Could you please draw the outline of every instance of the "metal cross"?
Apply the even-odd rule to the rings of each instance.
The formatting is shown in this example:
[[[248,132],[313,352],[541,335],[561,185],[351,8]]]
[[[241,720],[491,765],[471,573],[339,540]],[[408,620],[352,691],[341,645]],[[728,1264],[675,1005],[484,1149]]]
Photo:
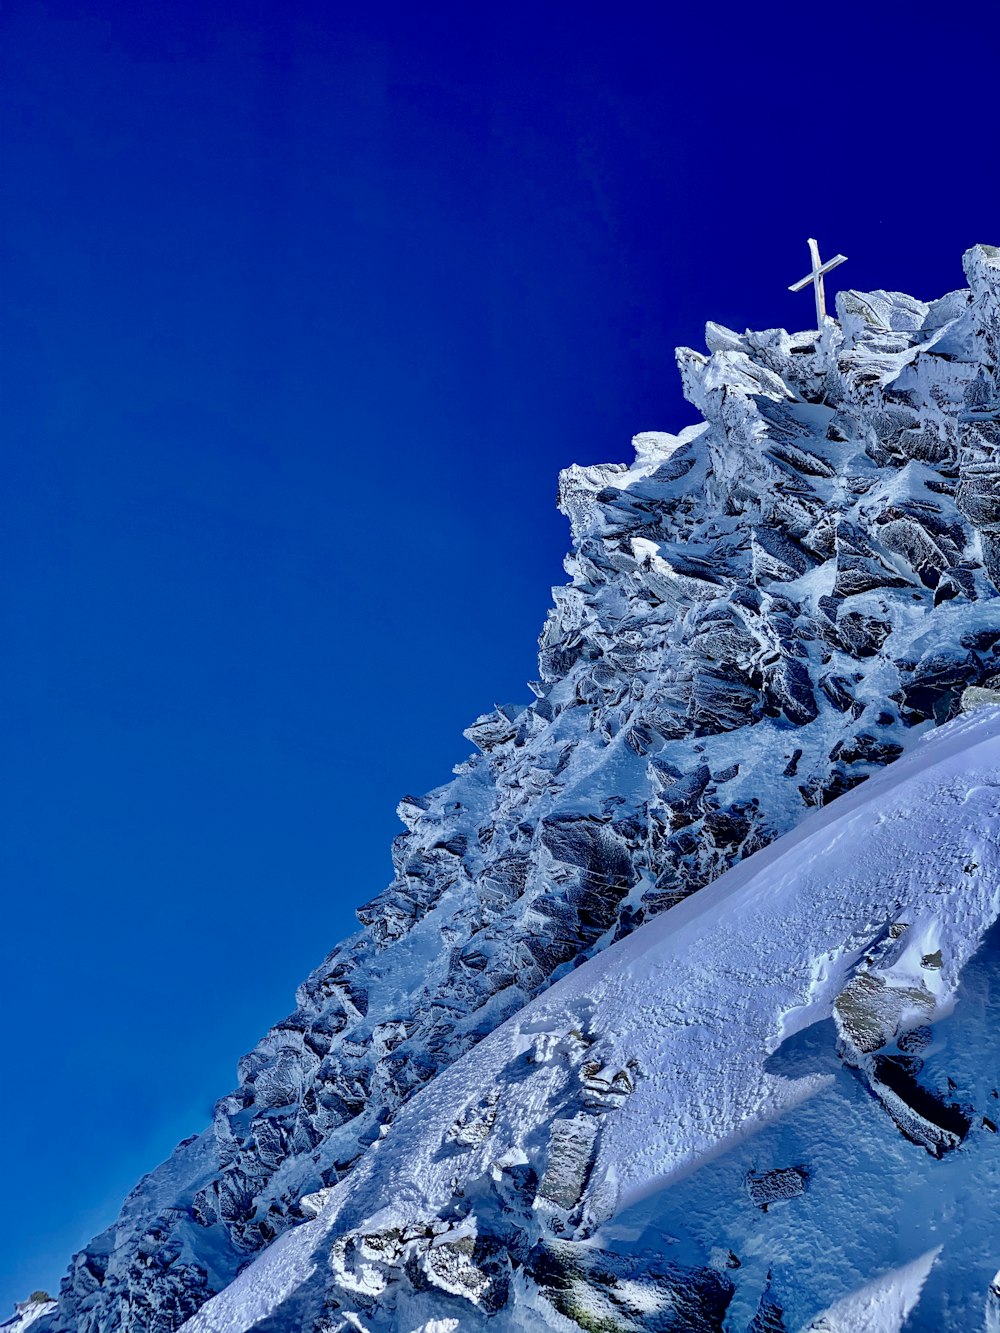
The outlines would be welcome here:
[[[809,275],[789,287],[789,291],[796,292],[802,290],[812,282],[814,288],[818,329],[822,330],[826,316],[825,298],[823,277],[829,271],[846,261],[847,257],[839,254],[825,264],[821,264],[817,241],[811,237],[808,241],[813,268]]]

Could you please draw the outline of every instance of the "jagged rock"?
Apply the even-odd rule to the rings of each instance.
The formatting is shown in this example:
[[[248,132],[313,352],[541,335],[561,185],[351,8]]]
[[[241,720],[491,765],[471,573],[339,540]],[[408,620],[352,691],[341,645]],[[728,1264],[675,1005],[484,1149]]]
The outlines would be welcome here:
[[[820,678],[819,685],[822,692],[838,711],[845,712],[850,709],[854,701],[854,696],[849,682],[845,677],[832,673],[827,673]],[[789,776],[794,775],[794,771]]]
[[[965,463],[955,495],[957,507],[975,527],[982,528],[1000,524],[1000,451],[994,456],[987,456],[985,447],[979,461]]]
[[[794,580],[816,565],[817,560],[793,538],[778,531],[766,528],[755,528],[751,535],[751,545],[754,578],[759,582]]]
[[[924,1024],[898,1034],[896,1040],[898,1049],[905,1054],[918,1053],[926,1048],[933,1041],[932,1029]]]
[[[921,977],[914,977],[913,953],[917,954],[921,971],[928,976],[945,966],[941,948],[918,951],[919,937],[914,938],[912,928],[896,923],[877,943],[834,1002],[834,1016],[839,1035],[838,1048],[843,1058],[861,1074],[872,1092],[905,1136],[925,1149],[936,1158],[960,1145],[971,1127],[971,1113],[919,1079],[924,1064],[919,1055],[933,1039],[929,1025],[938,1010],[934,991]],[[894,1042],[899,1054],[890,1051]]]
[[[933,717],[940,721],[946,720],[959,706],[959,701],[966,685],[975,683],[982,674],[982,666],[975,654],[954,648],[936,648],[925,653],[917,664],[910,681],[904,687],[903,692],[906,708],[923,717]]]
[[[464,735],[484,752],[488,752],[514,739],[518,733],[518,720],[524,711],[523,707],[506,706],[497,708],[492,712],[482,716],[471,726],[465,730]]]
[[[634,867],[623,843],[613,830],[591,819],[572,816],[560,816],[541,821],[541,842],[556,860],[578,867],[582,872],[582,885],[597,891],[599,902],[605,897],[618,899],[636,882]]]
[[[688,713],[696,735],[710,735],[720,732],[735,730],[751,722],[759,698],[759,692],[751,686],[738,680],[728,679],[716,672],[705,670],[697,673],[692,683],[690,705]]]
[[[412,831],[422,816],[430,808],[430,798],[425,796],[404,796],[397,806],[397,813],[401,821]]]
[[[891,551],[903,556],[924,584],[929,587],[936,586],[943,572],[960,561],[962,553],[955,539],[962,539],[962,527],[943,523],[938,516],[940,512],[939,506],[891,505],[878,517],[880,541]]]
[[[851,764],[861,762],[882,765],[890,763],[902,754],[904,748],[896,742],[884,740],[867,732],[860,732],[841,744],[836,755],[830,755],[844,763]]]
[[[693,816],[696,811],[697,805],[712,778],[707,764],[702,764],[682,776],[672,777],[659,767],[657,771],[665,776],[666,782],[660,793],[660,801],[675,817]]]
[[[683,1305],[706,1266],[738,1289],[723,1326],[737,1329],[781,1303],[788,1328],[812,1327],[821,1309],[844,1332],[865,1327],[872,1289],[921,1303],[920,1323],[950,1333],[976,1327],[984,1292],[968,1275],[991,1271],[998,1233],[989,1209],[967,1209],[969,1183],[987,1190],[996,1170],[990,1063],[975,1059],[994,1039],[1000,954],[995,891],[1000,853],[994,833],[1000,737],[998,718],[974,713],[923,739],[895,768],[872,777],[868,793],[796,830],[757,862],[736,867],[689,909],[646,924],[638,936],[585,961],[394,1113],[386,1132],[344,1179],[300,1211],[314,1219],[262,1252],[185,1333],[328,1333],[327,1312],[356,1311],[369,1333],[479,1324],[498,1304],[496,1326],[541,1333],[568,1315],[582,1327],[697,1326],[705,1305]],[[831,1013],[841,992],[861,973],[896,995],[878,1058],[862,1057],[871,1099],[832,1073]],[[592,1156],[575,1144],[572,1190],[556,1204],[540,1195],[541,1177],[559,1160],[559,1126],[588,1117],[600,1125]],[[959,1157],[942,1170],[934,1159],[951,1128],[941,1111],[961,1099],[946,1064],[967,1084],[977,1115]],[[636,851],[643,845],[620,792],[594,803]],[[948,1020],[915,1054],[899,1051],[908,1033],[947,1013]],[[573,1247],[552,1275],[535,1263],[558,1239]],[[925,1253],[909,1277],[900,1269],[896,1218],[911,1240],[903,1254]],[[775,1263],[777,1301],[760,1301],[766,1266]],[[663,1284],[664,1266],[685,1266],[682,1292]],[[902,1003],[907,986],[927,1000],[921,1008]],[[928,1269],[940,1253],[940,1271],[921,1297]],[[801,1199],[803,1165],[816,1157]],[[936,1097],[922,1108],[914,1084]],[[924,1146],[900,1142],[899,1128]]]
[[[855,611],[848,611],[838,616],[836,622],[836,636],[839,643],[851,655],[858,658],[866,658],[876,655],[884,645],[892,630],[891,622],[885,619]]]
[[[470,1108],[452,1128],[448,1138],[464,1146],[473,1146],[487,1139],[495,1121],[497,1094],[493,1092],[485,1095],[477,1106]]]
[[[704,833],[714,847],[732,850],[741,846],[750,833],[752,821],[748,811],[733,807],[727,810],[713,811],[706,815],[703,824]]]
[[[768,695],[776,708],[794,725],[801,726],[813,721],[818,715],[818,709],[813,691],[809,670],[805,663],[797,658],[783,658],[773,673],[768,684]]]

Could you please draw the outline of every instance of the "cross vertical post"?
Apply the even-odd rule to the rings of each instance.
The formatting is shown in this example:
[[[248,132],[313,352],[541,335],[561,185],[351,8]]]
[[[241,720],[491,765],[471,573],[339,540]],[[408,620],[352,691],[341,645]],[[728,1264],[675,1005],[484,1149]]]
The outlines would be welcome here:
[[[808,242],[812,264],[812,270],[806,277],[791,285],[788,290],[795,292],[802,290],[811,283],[814,289],[817,319],[817,328],[821,331],[827,318],[826,311],[824,284],[823,279],[825,274],[846,261],[847,257],[839,254],[825,264],[821,263],[817,241],[809,237]]]

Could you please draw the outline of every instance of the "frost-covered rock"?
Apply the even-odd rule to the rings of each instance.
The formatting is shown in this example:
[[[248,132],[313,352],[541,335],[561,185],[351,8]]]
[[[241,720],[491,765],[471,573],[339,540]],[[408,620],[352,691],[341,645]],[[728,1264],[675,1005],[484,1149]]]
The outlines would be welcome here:
[[[668,909],[664,929],[687,897],[901,755],[922,733],[982,699],[1000,670],[1000,258],[984,245],[965,256],[969,287],[928,305],[897,293],[842,293],[836,322],[819,332],[706,330],[709,356],[683,349],[677,355],[686,394],[705,419],[677,436],[654,431],[635,436],[636,462],[565,470],[559,500],[571,523],[570,584],[554,590],[531,704],[495,708],[467,731],[478,752],[435,792],[401,801],[392,884],[358,910],[363,930],[339,946],[299,988],[296,1009],[240,1061],[237,1088],[219,1101],[213,1125],[137,1186],[115,1224],[76,1258],[45,1328],[67,1333],[171,1333],[263,1249],[277,1247],[361,1168],[377,1160],[400,1112],[463,1055],[557,980]],[[576,1033],[538,1035],[533,1070],[575,1070],[541,1135],[552,1160],[499,1166],[510,1209],[539,1208],[571,1228],[598,1169],[584,1148],[593,1125],[617,1116],[614,1077],[628,1073],[632,1051],[607,1051],[591,1074],[585,1021]],[[863,998],[922,984],[882,959],[841,1003],[842,1051],[902,1129],[907,1107],[927,1123],[906,1078],[928,1085],[926,1073],[901,1063],[909,1017]],[[479,1290],[467,1241],[431,1260],[412,1237],[389,1288],[445,1281]],[[449,1153],[492,1142],[498,1111],[482,1091],[448,1123]],[[934,1021],[956,980],[952,957],[932,986]],[[604,1066],[616,1065],[603,1092],[590,1087]],[[372,1262],[357,1259],[364,1300]],[[501,1290],[491,1268],[481,1291]],[[516,1225],[504,1241],[520,1252]]]

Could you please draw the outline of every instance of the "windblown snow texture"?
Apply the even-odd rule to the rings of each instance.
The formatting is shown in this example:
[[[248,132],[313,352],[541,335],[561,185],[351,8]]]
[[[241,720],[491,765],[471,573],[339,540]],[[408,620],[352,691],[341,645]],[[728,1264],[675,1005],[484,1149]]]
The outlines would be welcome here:
[[[547,1051],[520,1068],[505,1065],[528,1003],[561,977],[582,998],[628,950],[677,952],[670,940],[692,918],[705,925],[701,888],[891,761],[966,704],[992,702],[1000,685],[1000,251],[979,245],[964,256],[969,286],[929,305],[897,293],[841,293],[837,323],[806,333],[706,331],[710,354],[677,353],[686,394],[705,420],[678,435],[637,435],[635,464],[567,469],[559,500],[572,525],[571,584],[555,590],[531,705],[495,708],[466,732],[479,750],[444,788],[401,802],[393,884],[358,911],[364,929],[336,949],[299,989],[296,1010],[239,1063],[239,1087],[218,1103],[214,1124],[136,1186],[116,1223],[75,1258],[55,1309],[36,1323],[38,1333],[171,1333],[238,1275],[267,1332],[474,1326],[485,1310],[517,1329],[540,1301],[553,1328],[722,1328],[756,1281],[752,1331],[781,1328],[790,1289],[703,1232],[686,1232],[653,1272],[611,1226],[648,1189],[719,1148],[702,1121],[689,1123],[625,1008],[596,1039],[583,1001],[576,1028],[538,1028]],[[737,949],[726,895],[713,894],[712,938],[701,955],[708,993],[760,989],[762,1014],[774,1016],[775,991],[837,1021],[836,1077],[865,1092],[851,1111],[886,1125],[885,1153],[915,1161],[920,1179],[964,1153],[978,1115],[926,1077],[936,1047],[909,1033],[932,1030],[994,909],[985,888],[938,940],[924,872],[885,877],[884,897],[844,907],[842,865],[812,899],[827,933],[791,937],[787,956]],[[703,1113],[728,1088],[725,1049],[744,1043],[758,1063],[777,1043],[741,1010],[688,1008],[690,993],[667,987],[660,1020],[637,1006],[635,1023],[660,1023],[664,1041],[720,1043],[716,1061],[691,1065]],[[807,1162],[763,1160],[742,1193],[754,1219],[789,1214],[821,1197]],[[389,1163],[421,1124],[471,1079],[483,1090],[448,1127],[427,1180]],[[504,1123],[511,1079],[524,1081],[524,1139],[474,1183],[469,1173]],[[778,1111],[804,1079],[766,1076],[740,1113],[756,1123],[762,1099]],[[848,1298],[859,1263],[831,1261],[809,1298]],[[942,1266],[909,1250],[884,1262],[905,1269],[914,1303]],[[892,851],[910,868],[937,854],[904,819]],[[276,1256],[310,1247],[318,1277],[277,1280]],[[955,806],[959,858],[988,797]],[[196,1327],[242,1329],[229,1292]],[[967,883],[947,869],[938,882],[942,921]],[[632,1122],[613,1109],[638,1098],[647,1111],[623,1139],[605,1128]],[[518,1019],[449,1076],[442,1072],[515,1014]],[[449,1202],[439,1195],[440,1162],[452,1157],[457,1187]],[[770,936],[789,934],[788,900],[776,897]],[[362,1227],[398,1195],[391,1225]],[[730,1215],[717,1198],[712,1227]]]

